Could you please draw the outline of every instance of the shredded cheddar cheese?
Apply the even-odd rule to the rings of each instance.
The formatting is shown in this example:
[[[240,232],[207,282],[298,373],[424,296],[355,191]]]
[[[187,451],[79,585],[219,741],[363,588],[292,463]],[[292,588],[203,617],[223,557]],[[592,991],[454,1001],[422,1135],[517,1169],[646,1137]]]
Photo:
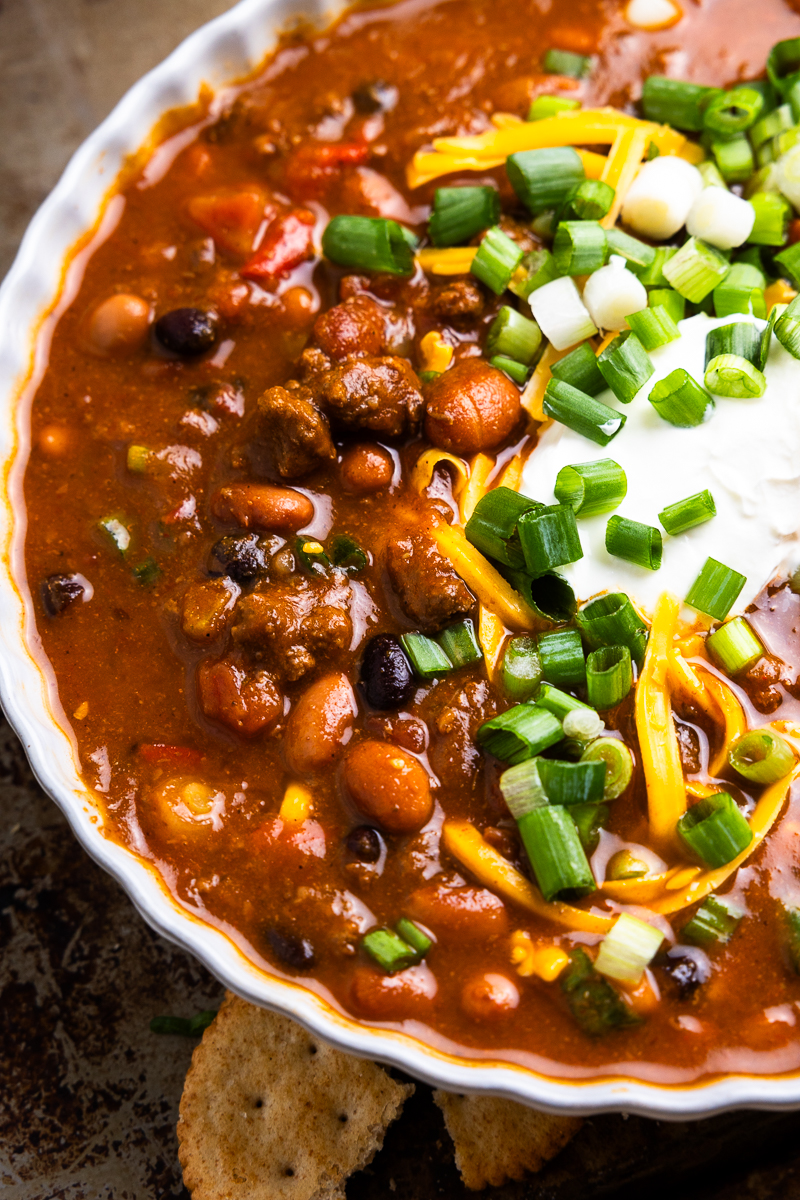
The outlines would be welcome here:
[[[636,687],[635,717],[648,796],[648,810],[650,829],[654,840],[659,846],[668,848],[676,844],[676,823],[687,808],[682,767],[671,707],[667,676],[672,645],[677,626],[680,603],[671,593],[663,593],[656,604],[643,667]]]
[[[565,356],[570,350],[558,351],[548,342],[521,396],[521,402],[528,415],[532,420],[540,422],[547,420],[543,407],[543,402],[546,389],[549,382],[552,377],[551,366]]]
[[[469,273],[474,258],[477,252],[477,247],[466,247],[428,248],[417,251],[416,259],[421,269],[431,274],[448,275],[459,275]]]
[[[509,628],[526,631],[536,628],[539,623],[537,616],[521,597],[496,570],[466,539],[461,529],[443,523],[433,528],[432,533],[439,549],[452,563],[456,571],[486,607],[502,620]]]
[[[478,639],[484,655],[487,671],[491,678],[496,669],[507,633],[506,627],[497,615],[481,603],[479,607],[478,628]]]

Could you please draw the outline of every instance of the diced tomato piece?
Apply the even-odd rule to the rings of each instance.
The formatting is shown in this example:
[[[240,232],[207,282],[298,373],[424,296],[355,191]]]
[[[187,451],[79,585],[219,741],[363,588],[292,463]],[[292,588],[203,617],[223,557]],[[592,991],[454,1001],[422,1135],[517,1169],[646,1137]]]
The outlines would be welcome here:
[[[788,238],[789,244],[794,244],[800,241],[800,218],[795,218],[789,223]]]
[[[265,217],[270,218],[276,213],[273,206],[267,206],[267,197],[262,189],[254,187],[221,191],[207,195],[195,196],[188,203],[188,214],[198,226],[211,236],[219,249],[242,256],[251,253],[255,237]]]
[[[138,745],[138,752],[141,758],[149,764],[160,764],[181,767],[187,767],[195,765],[203,761],[204,756],[201,752],[189,747],[159,743],[143,744]]]
[[[257,252],[243,268],[240,273],[243,277],[265,286],[272,285],[312,255],[313,249],[313,231],[316,219],[314,214],[305,209],[298,209],[274,219],[269,227]]]
[[[363,142],[344,143],[307,143],[299,147],[288,160],[286,167],[286,182],[291,195],[297,199],[321,198],[331,183],[337,179],[342,167],[363,165],[369,157],[369,146]]]

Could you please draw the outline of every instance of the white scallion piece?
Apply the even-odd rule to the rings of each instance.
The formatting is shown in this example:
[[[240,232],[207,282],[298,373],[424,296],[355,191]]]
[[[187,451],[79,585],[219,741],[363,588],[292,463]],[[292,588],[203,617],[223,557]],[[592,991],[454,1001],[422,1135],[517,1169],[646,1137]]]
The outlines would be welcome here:
[[[800,208],[800,145],[796,145],[780,157],[774,167],[774,182],[778,189],[795,208]]]
[[[597,330],[572,278],[564,276],[545,285],[533,292],[530,298],[531,310],[543,333],[557,350],[564,350],[596,334]]]
[[[597,971],[620,982],[636,986],[640,981],[645,969],[649,965],[659,948],[664,936],[660,930],[635,917],[623,912],[602,943],[594,965]]]
[[[717,186],[705,187],[694,203],[686,220],[687,232],[694,237],[698,237],[720,249],[730,249],[742,245],[750,235],[755,221],[755,210],[749,201]]]
[[[500,777],[499,784],[502,795],[513,817],[517,820],[549,802],[539,777],[537,762],[534,758],[507,769]]]
[[[675,156],[659,156],[643,165],[628,192],[622,208],[622,220],[636,232],[656,240],[663,240],[672,236],[683,226],[694,203],[704,186],[702,176],[695,166]]]
[[[626,316],[639,311],[648,307],[648,295],[645,287],[633,273],[626,269],[625,258],[613,254],[608,264],[590,275],[583,292],[583,301],[597,328],[608,331],[618,331],[626,328]]]
[[[603,720],[595,710],[586,708],[571,710],[565,714],[562,724],[565,736],[574,739],[585,742],[593,741],[601,735],[604,730]]]
[[[680,20],[683,14],[679,6],[671,0],[630,0],[625,10],[625,17],[629,24],[637,28],[650,31],[668,28]]]

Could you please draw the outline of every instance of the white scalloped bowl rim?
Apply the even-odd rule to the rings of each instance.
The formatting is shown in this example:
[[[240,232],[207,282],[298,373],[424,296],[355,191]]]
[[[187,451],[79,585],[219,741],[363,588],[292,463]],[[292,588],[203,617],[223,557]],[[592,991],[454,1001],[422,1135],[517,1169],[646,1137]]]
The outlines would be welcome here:
[[[800,1106],[800,1077],[730,1074],[687,1085],[662,1085],[630,1078],[557,1079],[510,1062],[459,1056],[426,1044],[411,1033],[366,1025],[337,1010],[321,996],[293,982],[270,975],[253,964],[228,936],[179,906],[146,860],[104,836],[96,799],[80,778],[77,745],[59,701],[52,672],[35,652],[38,640],[24,571],[16,569],[25,535],[24,507],[11,499],[19,490],[29,441],[27,416],[35,347],[41,360],[54,317],[48,317],[61,294],[63,268],[77,242],[97,226],[108,193],[126,157],[144,145],[163,113],[195,102],[203,82],[216,92],[253,71],[275,45],[276,38],[289,22],[305,17],[321,27],[346,6],[338,0],[245,0],[191,35],[161,64],[141,79],[75,153],[59,182],[32,220],[10,271],[0,289],[0,456],[7,481],[0,506],[0,533],[4,550],[0,575],[0,700],[10,723],[21,740],[37,779],[63,812],[82,846],[126,891],[144,919],[162,935],[194,955],[230,989],[251,1002],[293,1017],[314,1033],[343,1050],[387,1063],[448,1091],[494,1094],[556,1113],[588,1114],[605,1110],[629,1111],[661,1119],[686,1119],[742,1107],[786,1109]]]

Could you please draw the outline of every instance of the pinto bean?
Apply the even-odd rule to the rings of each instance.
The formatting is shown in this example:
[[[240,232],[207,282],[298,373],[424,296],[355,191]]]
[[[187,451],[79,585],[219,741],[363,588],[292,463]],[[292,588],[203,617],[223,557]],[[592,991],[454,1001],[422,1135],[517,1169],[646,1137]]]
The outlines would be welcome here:
[[[348,754],[344,769],[345,782],[360,813],[391,833],[408,834],[417,832],[430,818],[433,806],[429,776],[419,761],[406,751],[387,743],[369,740],[360,742]]]
[[[502,900],[486,889],[463,886],[451,888],[429,885],[414,891],[409,898],[406,907],[409,916],[444,934],[484,941],[507,932],[509,924],[506,908]]]
[[[263,484],[240,483],[219,489],[211,499],[211,509],[214,516],[223,521],[235,523],[246,529],[265,530],[284,532],[296,532],[310,523],[314,514],[314,506],[308,497],[293,489]]]
[[[379,355],[384,347],[386,335],[386,317],[383,309],[373,300],[366,296],[356,295],[333,307],[317,317],[314,326],[314,338],[320,349],[333,360],[358,355]]]
[[[377,445],[358,444],[348,448],[343,454],[340,466],[340,477],[343,489],[351,494],[362,495],[374,493],[386,487],[391,483],[394,473],[394,463],[392,457],[388,451]]]
[[[508,437],[521,416],[520,393],[513,383],[501,372],[479,358],[467,358],[434,380],[427,388],[427,413],[425,423],[426,436],[435,446],[459,455],[470,455],[497,447]]]
[[[150,307],[144,299],[133,294],[119,293],[101,302],[92,312],[86,326],[86,346],[94,353],[102,355],[115,355],[128,353],[140,347],[145,341],[150,321]]]
[[[438,990],[436,980],[429,968],[422,965],[391,975],[380,974],[373,968],[361,966],[355,970],[350,989],[350,995],[353,1006],[360,1015],[375,1020],[401,1020],[413,1016],[423,1019],[425,1015],[430,1013],[432,1002]]]
[[[493,1021],[506,1017],[517,1008],[520,998],[519,992],[515,984],[505,976],[497,973],[478,974],[469,980],[462,989],[461,1006],[466,1015],[476,1021]]]
[[[292,710],[287,725],[285,737],[285,753],[289,768],[301,775],[322,770],[332,764],[352,727],[353,720],[357,712],[357,705],[353,690],[346,676],[338,672],[333,672],[316,679],[302,695]]]

